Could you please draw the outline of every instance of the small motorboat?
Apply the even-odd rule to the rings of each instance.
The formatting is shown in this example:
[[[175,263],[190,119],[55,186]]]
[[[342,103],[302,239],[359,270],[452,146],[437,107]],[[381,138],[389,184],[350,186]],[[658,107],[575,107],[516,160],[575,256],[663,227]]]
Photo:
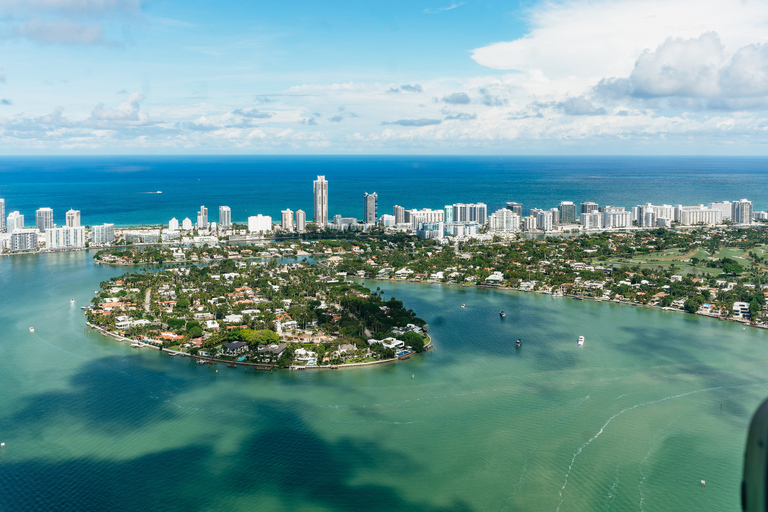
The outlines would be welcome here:
[[[515,343],[515,348],[520,348],[522,344],[522,340],[521,339],[517,339]]]
[[[500,316],[501,318],[505,318],[506,316],[506,315],[504,311],[500,311]]]
[[[585,340],[584,336],[579,336],[577,344],[578,346],[582,346],[583,345]]]
[[[35,332],[35,331],[34,327],[29,327],[29,332]]]
[[[463,309],[467,306],[464,304],[462,304],[461,307]]]

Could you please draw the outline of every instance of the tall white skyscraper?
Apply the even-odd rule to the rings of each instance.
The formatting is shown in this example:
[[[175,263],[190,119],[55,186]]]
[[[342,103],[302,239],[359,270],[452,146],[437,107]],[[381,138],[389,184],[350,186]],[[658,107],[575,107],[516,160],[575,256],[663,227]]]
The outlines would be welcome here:
[[[328,223],[328,182],[326,181],[324,176],[320,176],[313,182],[314,202],[314,222],[318,224],[319,227],[325,227]]]
[[[289,209],[281,211],[281,229],[284,231],[294,231],[294,223],[293,219],[294,215],[293,211]]]
[[[174,217],[169,222],[168,227],[169,231],[178,231],[179,229],[179,224],[178,220]]]
[[[378,216],[377,211],[378,206],[377,195],[375,192],[371,194],[364,192],[364,208],[363,223],[368,224],[375,224]]]
[[[5,200],[2,198],[0,198],[0,232],[4,232],[5,230]]]
[[[198,229],[208,229],[208,209],[202,205],[201,208],[197,215],[197,225]]]
[[[192,222],[187,216],[182,222],[182,229],[186,231],[190,231],[193,227]]]
[[[6,227],[8,232],[10,233],[17,229],[24,229],[24,216],[18,211],[14,211],[9,214],[7,218],[7,222]]]
[[[41,231],[44,231],[53,227],[53,209],[45,207],[37,210],[36,213],[36,228]]]
[[[230,207],[226,206],[219,206],[219,226],[223,228],[228,228],[232,226],[231,219],[231,211]]]
[[[301,209],[296,211],[296,231],[301,233],[306,231],[306,213]]]
[[[81,212],[78,210],[71,209],[66,212],[66,227],[80,227],[81,223],[80,216]]]

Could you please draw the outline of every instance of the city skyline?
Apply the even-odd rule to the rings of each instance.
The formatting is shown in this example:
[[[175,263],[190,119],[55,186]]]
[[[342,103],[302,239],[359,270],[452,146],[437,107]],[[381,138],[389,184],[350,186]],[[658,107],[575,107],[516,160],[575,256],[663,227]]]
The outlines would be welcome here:
[[[291,5],[235,2],[227,10],[208,3],[116,1],[4,2],[0,7],[4,51],[0,63],[0,148],[7,154],[677,154],[768,154],[768,136],[763,131],[768,95],[765,78],[768,6],[760,2],[671,0],[667,1],[620,0],[544,2],[390,2],[377,7],[300,1]]]

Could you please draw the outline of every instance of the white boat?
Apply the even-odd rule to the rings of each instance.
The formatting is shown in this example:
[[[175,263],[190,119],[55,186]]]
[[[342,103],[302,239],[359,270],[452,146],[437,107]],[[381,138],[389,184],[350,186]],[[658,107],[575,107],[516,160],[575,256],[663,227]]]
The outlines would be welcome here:
[[[131,344],[131,347],[134,348],[139,348],[140,346],[140,344],[135,342]]]
[[[466,307],[465,304],[462,304],[461,307],[462,309]]]
[[[583,345],[585,340],[584,336],[579,336],[577,344],[578,346],[582,346]]]
[[[29,327],[29,332],[35,332],[35,331],[34,327]]]
[[[73,297],[70,301],[71,303],[75,303],[75,299]]]

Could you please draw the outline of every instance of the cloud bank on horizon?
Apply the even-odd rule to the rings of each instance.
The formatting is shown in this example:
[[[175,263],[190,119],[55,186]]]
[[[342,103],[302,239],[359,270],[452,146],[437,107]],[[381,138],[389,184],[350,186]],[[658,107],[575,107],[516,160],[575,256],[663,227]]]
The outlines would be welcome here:
[[[465,2],[397,5],[375,12],[311,12],[298,18],[276,6],[265,12],[244,3],[229,17],[205,8],[185,10],[175,2],[151,7],[135,0],[0,0],[0,116],[0,147],[7,153],[125,152],[330,153],[683,153],[768,154],[768,2],[745,0],[582,0],[541,3],[517,12]]]

